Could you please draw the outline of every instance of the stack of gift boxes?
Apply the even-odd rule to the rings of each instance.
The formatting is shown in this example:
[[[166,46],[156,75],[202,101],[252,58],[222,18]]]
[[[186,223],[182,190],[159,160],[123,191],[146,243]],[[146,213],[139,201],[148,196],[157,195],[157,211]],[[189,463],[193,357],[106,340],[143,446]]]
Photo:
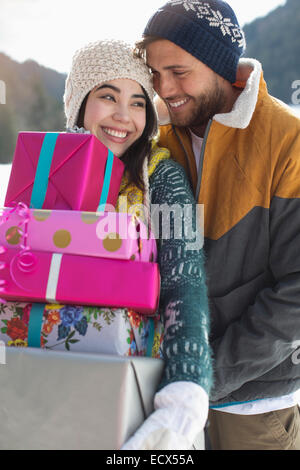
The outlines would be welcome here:
[[[156,258],[156,244],[153,238],[148,239],[147,227],[131,215],[114,211],[119,192],[124,166],[97,138],[89,134],[24,132],[19,134],[12,166],[5,202],[0,221],[0,284],[2,302],[12,301],[33,302],[33,306],[48,303],[101,306],[116,308],[129,308],[146,315],[153,315],[158,308],[160,280]],[[39,346],[41,331],[37,328],[38,339],[27,346]],[[38,310],[33,308],[30,315],[39,315]]]

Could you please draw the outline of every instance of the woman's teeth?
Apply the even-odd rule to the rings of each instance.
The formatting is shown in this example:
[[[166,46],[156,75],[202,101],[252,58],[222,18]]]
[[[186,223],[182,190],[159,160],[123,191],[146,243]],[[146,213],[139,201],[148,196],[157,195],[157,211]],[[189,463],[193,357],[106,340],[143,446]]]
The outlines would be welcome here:
[[[184,104],[188,101],[188,98],[186,98],[186,99],[171,103],[170,101],[169,103],[170,107],[175,108],[176,108]]]
[[[127,132],[123,131],[118,131],[106,128],[103,128],[104,132],[114,137],[121,138],[125,138],[128,134]]]

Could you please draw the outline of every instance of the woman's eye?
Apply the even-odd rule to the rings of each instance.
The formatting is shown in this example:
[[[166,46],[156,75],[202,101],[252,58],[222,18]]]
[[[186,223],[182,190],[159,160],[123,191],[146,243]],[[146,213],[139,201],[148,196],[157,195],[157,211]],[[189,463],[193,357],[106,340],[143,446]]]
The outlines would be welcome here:
[[[146,105],[145,102],[136,102],[132,104],[134,105],[133,106],[144,108],[145,108]]]
[[[101,95],[100,98],[103,99],[111,101],[115,101],[115,100],[114,96],[108,94],[106,95]]]

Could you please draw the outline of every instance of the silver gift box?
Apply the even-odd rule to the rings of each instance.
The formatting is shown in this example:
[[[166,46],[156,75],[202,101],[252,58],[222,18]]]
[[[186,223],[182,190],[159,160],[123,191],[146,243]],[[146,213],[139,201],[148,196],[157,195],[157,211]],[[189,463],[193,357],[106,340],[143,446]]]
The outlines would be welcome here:
[[[120,448],[153,410],[153,398],[161,377],[163,369],[163,360],[141,357],[122,357],[84,353],[50,351],[32,348],[6,348],[6,364],[0,364],[0,449],[12,450],[62,450],[66,449],[115,450]],[[203,438],[201,434],[193,449],[203,449]]]

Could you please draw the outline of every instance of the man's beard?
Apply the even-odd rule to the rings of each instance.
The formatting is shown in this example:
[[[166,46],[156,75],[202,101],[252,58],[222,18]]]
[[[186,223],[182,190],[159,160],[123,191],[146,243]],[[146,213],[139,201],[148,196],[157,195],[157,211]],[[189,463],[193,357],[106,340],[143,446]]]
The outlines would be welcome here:
[[[171,119],[172,123],[180,127],[188,127],[192,129],[200,127],[206,125],[210,119],[212,119],[214,115],[224,112],[224,109],[226,105],[226,98],[224,90],[223,90],[216,81],[214,88],[209,90],[205,93],[200,94],[196,97],[188,97],[195,102],[192,110],[190,110],[188,115],[184,116],[178,116],[170,112]]]

